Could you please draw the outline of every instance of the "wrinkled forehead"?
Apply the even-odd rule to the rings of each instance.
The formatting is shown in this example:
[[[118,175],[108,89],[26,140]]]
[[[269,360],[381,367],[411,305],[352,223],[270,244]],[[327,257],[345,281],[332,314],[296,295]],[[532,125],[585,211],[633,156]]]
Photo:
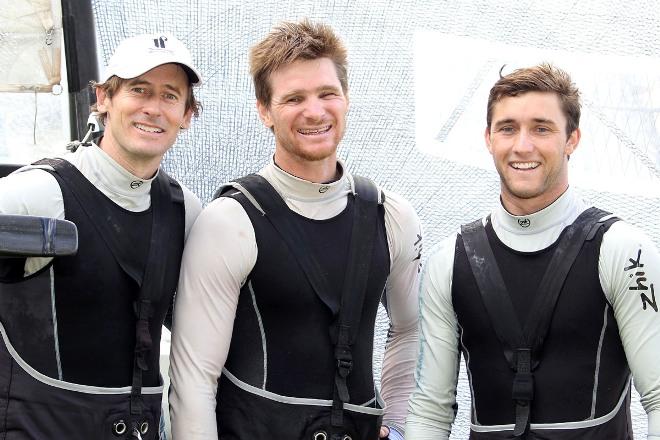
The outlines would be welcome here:
[[[290,63],[281,66],[269,75],[268,80],[273,94],[287,93],[287,91],[298,90],[315,90],[321,88],[335,88],[342,89],[342,85],[334,63],[330,58],[317,58],[315,59],[298,59]]]

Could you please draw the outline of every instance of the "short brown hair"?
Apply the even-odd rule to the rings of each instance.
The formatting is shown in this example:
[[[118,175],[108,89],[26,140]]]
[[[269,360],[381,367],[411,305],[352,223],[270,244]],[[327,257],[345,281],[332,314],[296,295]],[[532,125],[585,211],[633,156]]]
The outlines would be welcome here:
[[[487,128],[491,127],[493,109],[496,103],[505,97],[515,97],[531,91],[556,93],[560,101],[562,110],[567,120],[566,132],[568,136],[579,127],[580,113],[581,115],[580,93],[568,74],[563,70],[548,63],[543,63],[536,66],[518,69],[507,75],[501,77],[490,90],[487,109]]]
[[[103,83],[98,83],[95,81],[90,81],[90,86],[95,92],[96,88],[101,88],[106,93],[107,97],[111,99],[120,89],[124,84],[130,81],[129,79],[124,79],[114,75]],[[188,93],[186,99],[185,112],[192,110],[194,116],[198,116],[202,107],[200,102],[195,98],[192,85],[189,82],[188,87]],[[97,102],[91,105],[91,111],[99,113],[100,118],[105,122],[106,112],[99,112],[98,109]]]
[[[267,107],[269,107],[272,95],[269,79],[272,73],[282,67],[300,59],[307,60],[312,60],[320,58],[328,58],[332,60],[344,93],[348,93],[347,64],[347,54],[344,45],[329,26],[321,23],[313,23],[305,19],[300,22],[283,22],[274,28],[266,38],[251,48],[250,55],[250,72],[253,78],[256,99]]]

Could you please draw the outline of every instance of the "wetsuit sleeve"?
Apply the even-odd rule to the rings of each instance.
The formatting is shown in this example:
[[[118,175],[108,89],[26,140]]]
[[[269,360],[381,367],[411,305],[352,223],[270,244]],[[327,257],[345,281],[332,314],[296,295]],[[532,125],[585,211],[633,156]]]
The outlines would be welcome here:
[[[413,372],[417,355],[418,341],[418,290],[422,243],[422,234],[419,220],[412,206],[404,199],[394,193],[386,193],[385,198],[385,222],[390,253],[390,272],[386,285],[386,302],[390,325],[383,361],[381,380],[381,393],[386,405],[383,424],[395,428],[400,432],[404,430],[408,398],[414,386]]]
[[[197,195],[196,195],[189,189],[185,186],[183,184],[179,183],[182,189],[184,197],[185,211],[185,238],[187,238],[194,223],[197,218],[202,210],[201,202]]]
[[[599,274],[602,287],[613,309],[629,365],[633,375],[635,386],[641,397],[641,403],[648,416],[648,439],[660,439],[660,255],[658,250],[651,240],[637,228],[622,221],[613,224],[603,237],[599,262]]]
[[[217,440],[217,430],[215,413],[217,382],[228,354],[237,304],[241,286],[256,262],[257,250],[254,231],[248,216],[238,202],[229,198],[220,198],[210,203],[201,213],[192,227],[184,250],[180,277],[174,312],[170,367],[171,386],[169,395],[173,438],[187,440]]]
[[[456,401],[455,395],[460,357],[458,346],[458,326],[452,303],[451,288],[456,237],[452,236],[433,248],[423,271],[421,292],[420,349],[415,375],[416,386],[410,401],[406,429],[406,439],[423,440],[445,440],[449,438],[450,429],[455,417]]]
[[[32,169],[24,171],[16,172],[0,179],[0,214],[29,215],[64,219],[64,205],[61,191],[55,178],[47,172],[39,169]],[[24,266],[24,274],[29,275],[46,266],[53,258],[28,258]]]

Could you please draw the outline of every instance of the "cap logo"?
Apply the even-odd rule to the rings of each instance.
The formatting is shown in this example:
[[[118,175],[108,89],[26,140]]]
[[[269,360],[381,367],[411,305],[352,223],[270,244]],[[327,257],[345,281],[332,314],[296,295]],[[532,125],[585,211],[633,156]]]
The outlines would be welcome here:
[[[167,37],[163,36],[153,40],[154,41],[154,45],[156,48],[160,48],[164,49],[165,47],[165,42],[167,41]]]
[[[519,225],[523,228],[527,228],[531,225],[531,221],[527,218],[523,218],[525,219],[519,219],[518,221]]]

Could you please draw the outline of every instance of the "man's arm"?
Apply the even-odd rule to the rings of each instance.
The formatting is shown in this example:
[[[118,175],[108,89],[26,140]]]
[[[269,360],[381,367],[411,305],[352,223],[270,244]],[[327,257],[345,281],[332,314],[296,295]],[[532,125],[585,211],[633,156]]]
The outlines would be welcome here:
[[[55,178],[47,172],[39,169],[31,169],[26,171],[16,172],[0,179],[0,214],[30,215],[60,219],[64,219],[64,208],[61,190]],[[25,259],[23,274],[20,276],[33,274],[47,265],[53,258],[34,257]]]
[[[256,261],[257,250],[253,227],[247,215],[238,202],[229,198],[220,198],[208,205],[198,217],[189,235],[184,252],[174,312],[170,375],[171,379],[170,406],[173,438],[191,440],[217,440],[217,430],[215,413],[217,384],[229,350],[236,309],[241,286]]]
[[[637,228],[622,221],[613,224],[609,230],[604,234],[599,261],[599,274],[602,287],[613,309],[628,362],[633,375],[635,386],[641,397],[641,403],[648,415],[648,439],[660,440],[660,253],[651,240]]]
[[[452,235],[431,251],[422,276],[420,334],[420,351],[415,374],[416,386],[410,401],[406,429],[406,438],[417,440],[445,440],[449,438],[450,430],[455,417],[456,405],[455,396],[460,357],[458,346],[458,326],[452,304],[451,287],[456,237]]]
[[[185,237],[186,240],[195,221],[199,215],[202,209],[201,201],[196,194],[195,194],[183,184],[179,182],[183,192],[184,197],[185,211]]]
[[[381,391],[386,407],[383,424],[401,433],[404,429],[408,398],[414,386],[413,370],[416,361],[418,344],[418,289],[422,244],[422,234],[419,220],[412,206],[404,199],[394,193],[386,193],[384,206],[385,210],[385,219],[390,255],[390,271],[385,288],[387,309],[390,320],[390,327],[384,355],[381,380]],[[394,439],[396,434],[392,433],[389,438]]]

